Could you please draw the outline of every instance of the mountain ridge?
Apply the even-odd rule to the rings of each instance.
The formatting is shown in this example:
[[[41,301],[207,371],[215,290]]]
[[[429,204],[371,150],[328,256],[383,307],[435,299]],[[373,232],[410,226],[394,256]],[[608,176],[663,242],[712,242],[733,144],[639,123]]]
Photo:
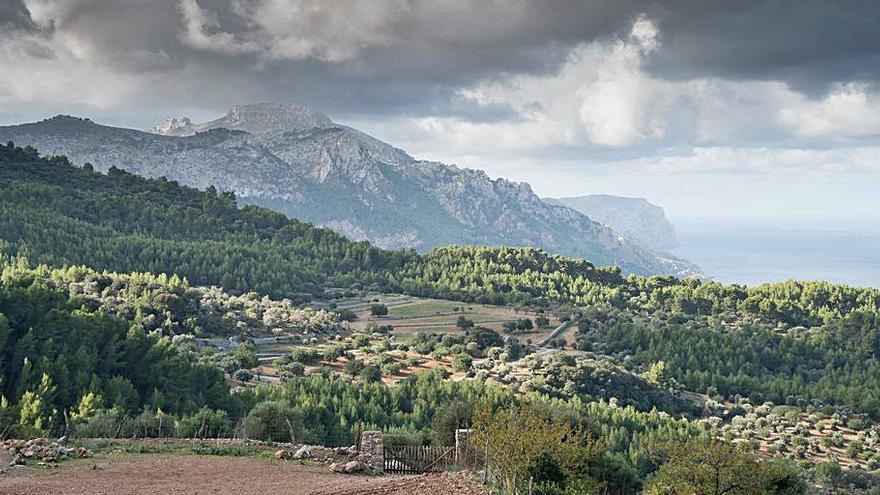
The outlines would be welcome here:
[[[489,177],[486,172],[412,158],[404,151],[350,127],[336,124],[319,112],[301,107],[278,104],[235,105],[224,117],[200,125],[183,118],[157,129],[161,134],[101,125],[86,119],[60,115],[37,123],[0,127],[0,140],[33,145],[47,153],[65,155],[79,165],[90,162],[100,171],[115,166],[146,177],[166,177],[197,188],[213,187],[235,192],[242,202],[268,207],[300,219],[332,228],[355,240],[366,239],[383,248],[413,247],[423,251],[439,245],[459,244],[506,245],[540,247],[554,253],[585,258],[599,265],[618,265],[625,273],[690,275],[699,274],[698,268],[678,258],[650,250],[569,208],[545,204],[527,184]]]
[[[554,198],[541,198],[546,202],[572,208],[582,213],[593,220],[604,224],[621,233],[626,237],[658,251],[668,251],[678,247],[678,243],[674,226],[666,217],[663,208],[648,201],[644,198],[627,197],[602,194],[590,194],[582,196]]]

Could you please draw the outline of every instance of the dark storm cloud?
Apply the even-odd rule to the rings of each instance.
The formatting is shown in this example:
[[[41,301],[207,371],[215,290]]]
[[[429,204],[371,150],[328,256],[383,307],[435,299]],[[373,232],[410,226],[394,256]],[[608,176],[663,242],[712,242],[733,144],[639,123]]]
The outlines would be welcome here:
[[[488,79],[503,79],[511,75],[555,72],[575,45],[623,34],[641,13],[651,18],[661,30],[661,47],[645,66],[654,76],[673,79],[704,77],[780,80],[819,96],[834,82],[856,80],[875,82],[880,78],[880,2],[864,1],[639,1],[512,1],[504,2],[428,0],[365,2],[360,13],[349,14],[352,2],[313,2],[321,9],[306,9],[305,21],[289,14],[295,3],[266,0],[33,0],[30,15],[23,0],[1,0],[0,29],[51,36],[65,35],[64,46],[75,46],[101,64],[125,74],[152,74],[156,81],[143,89],[141,103],[126,101],[127,110],[140,109],[145,119],[173,107],[218,108],[240,101],[275,100],[310,104],[333,114],[455,115],[467,119],[489,121],[513,116],[503,105],[476,108],[457,97],[457,90]],[[197,19],[187,25],[186,4]]]
[[[654,16],[662,33],[663,48],[651,61],[650,69],[668,77],[701,77],[712,75],[725,78],[783,80],[797,88],[813,91],[825,89],[831,83],[850,80],[877,81],[880,76],[880,2],[868,0],[778,0],[770,1],[748,0],[734,2],[690,0],[670,3],[647,10],[648,16]]]
[[[27,10],[24,5],[20,0],[0,0],[0,26],[26,27],[30,26],[30,17]]]

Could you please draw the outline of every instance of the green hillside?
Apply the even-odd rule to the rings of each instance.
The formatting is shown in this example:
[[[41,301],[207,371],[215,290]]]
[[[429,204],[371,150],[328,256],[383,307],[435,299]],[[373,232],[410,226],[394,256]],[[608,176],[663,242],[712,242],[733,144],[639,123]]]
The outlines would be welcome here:
[[[114,168],[107,175],[71,166],[65,157],[42,158],[31,148],[0,147],[0,238],[7,242],[7,251],[12,254],[26,254],[31,260],[52,265],[84,264],[94,268],[121,271],[172,272],[185,277],[194,284],[214,284],[242,292],[251,290],[274,295],[319,292],[322,285],[383,284],[388,282],[387,274],[395,271],[415,255],[409,251],[391,252],[377,249],[364,242],[351,242],[327,229],[320,229],[263,208],[251,207],[238,208],[233,195],[210,190],[202,192],[164,180],[148,180]]]
[[[4,256],[0,280],[0,436],[72,432],[81,436],[239,436],[284,440],[289,427],[271,430],[268,417],[294,425],[297,437],[313,443],[350,444],[358,427],[381,427],[397,440],[415,443],[439,442],[456,425],[473,417],[476,405],[498,409],[522,402],[545,414],[583,425],[602,442],[585,474],[622,493],[634,493],[658,467],[652,453],[658,444],[709,436],[742,442],[763,452],[803,460],[800,472],[811,479],[842,484],[870,484],[876,481],[858,470],[880,464],[880,290],[820,282],[787,282],[750,288],[691,279],[622,276],[619,270],[530,248],[444,247],[425,254],[383,250],[255,206],[239,207],[231,194],[191,189],[163,179],[146,179],[115,169],[106,174],[72,166],[64,157],[40,157],[35,149],[0,145],[0,240]],[[419,334],[410,342],[395,342],[380,333],[336,335],[338,314],[304,307],[313,298],[329,305],[340,291],[329,289],[393,291],[478,304],[505,304],[574,317],[570,338],[550,343],[557,348],[528,353],[512,331],[485,350],[467,338]],[[249,343],[223,350],[195,345],[194,337],[273,335],[277,330],[304,345],[277,361],[289,372],[279,384],[252,386],[231,394],[229,385],[246,383],[258,361]],[[441,370],[412,374],[392,388],[379,382],[384,369],[372,364],[343,368],[335,359],[356,362],[354,350],[388,365],[450,355],[470,380],[448,381]],[[836,457],[846,452],[852,469],[840,475]]]

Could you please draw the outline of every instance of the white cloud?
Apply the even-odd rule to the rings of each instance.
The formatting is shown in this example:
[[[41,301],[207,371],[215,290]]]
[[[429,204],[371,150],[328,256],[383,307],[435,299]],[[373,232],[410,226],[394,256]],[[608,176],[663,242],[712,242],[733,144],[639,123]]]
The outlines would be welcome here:
[[[20,104],[28,102],[57,104],[62,109],[65,102],[74,102],[80,105],[102,108],[109,108],[135,95],[142,86],[143,78],[116,72],[87,55],[88,46],[75,37],[62,35],[46,37],[42,35],[17,31],[0,32],[0,65],[3,69],[0,78],[0,104]]]
[[[778,116],[781,124],[796,134],[805,137],[831,137],[854,138],[875,137],[880,135],[880,98],[875,94],[870,93],[868,87],[862,84],[848,83],[840,85],[823,99],[816,101],[808,100],[800,95],[794,95],[790,104],[779,111]]]
[[[560,70],[549,76],[519,75],[503,80],[488,81],[459,92],[461,97],[478,105],[495,105],[510,106],[519,113],[521,118],[513,121],[490,123],[473,123],[452,117],[415,119],[414,126],[437,133],[438,139],[455,146],[468,147],[489,141],[495,145],[519,150],[543,147],[593,145],[604,147],[626,147],[648,140],[661,138],[666,134],[668,110],[678,95],[674,85],[652,78],[642,70],[642,60],[659,47],[659,31],[650,20],[640,16],[634,23],[628,36],[623,39],[600,41],[581,45],[572,50]]]
[[[25,7],[28,9],[32,21],[38,26],[44,29],[53,27],[58,23],[62,21],[73,11],[85,2],[77,0],[24,0]]]
[[[167,53],[160,49],[154,50],[125,47],[102,43],[101,39],[93,36],[90,23],[82,23],[83,16],[76,14],[89,3],[85,0],[25,0],[31,19],[40,30],[17,29],[10,25],[0,26],[0,105],[13,110],[10,115],[20,112],[32,116],[47,116],[64,112],[90,115],[93,110],[114,110],[124,105],[139,101],[151,87],[157,87],[162,80],[168,59]],[[126,70],[134,64],[138,66],[138,71]]]
[[[661,96],[662,84],[649,78],[640,70],[642,57],[656,50],[659,45],[656,25],[642,16],[633,25],[628,41],[619,40],[610,46],[603,46],[582,48],[569,62],[568,70],[575,71],[580,85],[573,95],[577,98],[578,115],[588,138],[594,144],[613,146],[626,146],[645,139],[662,137],[665,130],[662,108],[666,103]]]
[[[216,14],[201,7],[196,0],[180,0],[179,7],[185,29],[180,35],[181,41],[193,48],[203,50],[232,55],[233,54],[252,53],[257,51],[261,48],[257,43],[250,41],[237,39],[230,33],[219,31],[220,24]]]
[[[264,47],[266,57],[278,59],[292,59],[315,58],[332,62],[351,60],[366,48],[389,44],[393,38],[387,31],[388,26],[403,15],[409,8],[404,0],[395,0],[383,2],[342,2],[334,0],[325,0],[321,2],[277,0],[236,0],[236,12],[248,21]]]
[[[823,175],[841,173],[873,173],[880,172],[880,146],[845,147],[826,149],[759,147],[752,148],[720,146],[716,147],[697,147],[685,153],[645,157],[608,163],[604,165],[644,173],[677,174],[702,173],[765,174],[791,173]]]
[[[880,132],[880,98],[866,86],[853,83],[840,85],[824,99],[812,100],[781,82],[698,78],[687,80],[663,80],[651,74],[644,67],[646,60],[662,47],[661,34],[654,23],[643,16],[635,20],[627,36],[582,44],[574,48],[558,71],[547,75],[521,75],[486,81],[458,92],[461,98],[479,106],[508,106],[519,114],[519,118],[492,122],[474,122],[453,116],[403,119],[383,124],[379,134],[419,154],[464,163],[481,155],[491,161],[527,153],[551,156],[579,152],[582,163],[589,164],[611,153],[636,155],[649,162],[667,164],[666,155],[694,157],[677,163],[699,170],[718,169],[717,163],[729,163],[731,171],[738,168],[759,169],[732,162],[746,155],[774,156],[774,162],[749,161],[767,168],[796,167],[798,163],[826,170],[843,168],[845,159],[855,159],[855,155],[830,151],[820,160],[807,149],[819,145],[832,147],[841,140],[876,137]],[[876,156],[869,153],[858,158],[876,162]],[[832,156],[841,156],[840,161],[826,161]],[[849,165],[862,169],[864,163]]]

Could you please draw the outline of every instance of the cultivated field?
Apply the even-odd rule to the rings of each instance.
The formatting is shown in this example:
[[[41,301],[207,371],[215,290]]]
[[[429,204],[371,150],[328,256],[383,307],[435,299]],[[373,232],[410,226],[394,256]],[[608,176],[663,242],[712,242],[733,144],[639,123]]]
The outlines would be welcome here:
[[[465,331],[456,324],[460,317],[473,321],[475,327],[489,328],[503,335],[507,335],[503,325],[507,321],[528,318],[534,322],[539,314],[511,307],[474,304],[393,294],[371,294],[366,296],[339,300],[335,303],[338,310],[349,310],[355,313],[357,320],[346,322],[339,339],[321,339],[315,342],[257,341],[255,352],[260,365],[252,370],[257,374],[251,383],[235,385],[253,385],[261,383],[280,383],[279,371],[276,365],[278,359],[288,356],[296,349],[312,349],[321,354],[329,347],[347,344],[353,334],[369,334],[371,328],[389,326],[394,329],[388,334],[380,336],[371,335],[369,344],[352,349],[347,356],[330,359],[320,358],[306,364],[304,373],[311,374],[323,368],[342,373],[350,357],[372,364],[381,358],[387,361],[392,360],[399,365],[399,371],[382,376],[382,382],[393,384],[419,371],[441,368],[450,373],[452,379],[462,379],[466,373],[455,371],[451,355],[443,357],[420,355],[412,350],[404,351],[388,347],[389,342],[394,347],[409,342],[419,333],[462,335]],[[536,343],[548,337],[560,323],[558,317],[548,314],[549,323],[547,327],[515,332],[516,338],[523,344]],[[370,309],[375,303],[388,307],[388,314],[384,316],[372,316]]]
[[[492,329],[500,333],[504,331],[503,324],[508,321],[521,318],[537,318],[537,313],[506,306],[472,304],[443,300],[392,295],[375,295],[339,303],[340,308],[352,309],[358,316],[358,320],[349,325],[354,330],[364,330],[369,323],[392,326],[394,335],[404,336],[420,332],[451,333],[460,333],[463,331],[455,324],[461,316],[473,321],[475,325]],[[516,337],[524,343],[529,340],[537,342],[547,336],[559,323],[557,318],[547,315],[551,320],[548,328],[516,333]],[[387,316],[377,317],[370,314],[371,304],[385,304],[389,310]]]
[[[280,461],[264,456],[235,457],[201,455],[112,453],[97,455],[93,458],[66,461],[57,468],[47,469],[38,466],[32,467],[6,468],[5,474],[0,474],[0,494],[5,495],[108,495],[141,495],[160,494],[213,495],[222,494],[245,495],[394,495],[398,494],[417,495],[481,495],[486,493],[464,473],[438,473],[416,476],[387,476],[375,477],[332,473],[323,464]],[[4,452],[0,461],[8,461]]]

